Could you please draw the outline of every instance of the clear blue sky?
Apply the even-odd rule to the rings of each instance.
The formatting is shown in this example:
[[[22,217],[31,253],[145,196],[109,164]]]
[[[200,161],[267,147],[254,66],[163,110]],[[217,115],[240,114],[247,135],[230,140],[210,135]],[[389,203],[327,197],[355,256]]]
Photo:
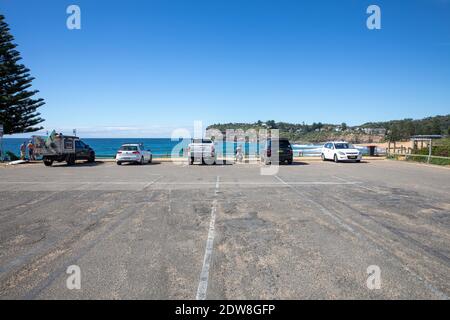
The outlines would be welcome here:
[[[46,121],[43,125],[48,129],[66,130],[76,127],[82,136],[127,136],[160,137],[169,136],[172,128],[192,126],[193,120],[202,120],[205,125],[218,122],[245,122],[273,119],[277,121],[347,123],[353,126],[364,122],[406,118],[420,118],[433,115],[450,113],[450,0],[349,0],[311,1],[292,0],[132,0],[128,1],[56,0],[37,1],[21,0],[0,0],[0,11],[5,15],[26,64],[36,79],[33,84],[48,104],[40,110]],[[82,12],[82,30],[69,31],[66,27],[66,7],[71,4],[80,5]],[[382,30],[371,31],[366,28],[366,10],[369,4],[378,4],[382,11]]]

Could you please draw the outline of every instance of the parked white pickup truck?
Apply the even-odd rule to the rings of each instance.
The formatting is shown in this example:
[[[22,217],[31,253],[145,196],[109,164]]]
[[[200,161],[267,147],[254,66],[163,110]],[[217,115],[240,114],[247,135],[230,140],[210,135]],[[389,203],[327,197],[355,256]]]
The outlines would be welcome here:
[[[196,161],[201,161],[202,164],[216,164],[216,155],[214,143],[211,139],[193,139],[191,143],[188,146],[187,153],[190,166]]]

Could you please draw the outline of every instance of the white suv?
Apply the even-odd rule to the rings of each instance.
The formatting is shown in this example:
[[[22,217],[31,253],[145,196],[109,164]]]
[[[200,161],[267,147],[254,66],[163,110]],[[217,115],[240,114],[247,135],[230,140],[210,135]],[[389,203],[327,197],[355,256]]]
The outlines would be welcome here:
[[[360,162],[362,157],[361,152],[348,142],[340,141],[333,142],[329,142],[324,145],[322,149],[321,157],[323,161],[328,160],[332,160],[336,163],[340,161],[351,161]]]

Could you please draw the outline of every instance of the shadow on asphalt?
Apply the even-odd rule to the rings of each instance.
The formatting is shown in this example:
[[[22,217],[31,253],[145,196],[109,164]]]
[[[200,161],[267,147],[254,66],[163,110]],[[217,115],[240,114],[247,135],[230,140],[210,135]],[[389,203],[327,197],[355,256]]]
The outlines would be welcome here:
[[[288,166],[296,166],[309,165],[309,163],[303,162],[295,162],[295,161],[290,165]]]
[[[137,163],[122,163],[121,166],[146,166],[159,165],[162,163],[157,161],[153,161],[150,163],[146,163],[142,165],[141,165]]]
[[[53,166],[58,167],[56,166],[73,167],[93,167],[105,164],[105,162],[96,160],[95,162],[75,162],[77,163],[73,165],[69,165],[66,163],[54,163]]]
[[[359,161],[361,162],[349,161],[340,161],[337,163],[342,164],[367,164],[371,162],[364,160]],[[327,160],[325,161],[321,161],[323,162],[327,162],[334,163],[334,161],[332,160]]]
[[[215,164],[209,164],[205,163],[203,164],[199,162],[195,162],[191,165],[204,166],[209,166],[213,167],[220,166],[229,166],[234,164],[234,162],[232,161],[223,161]]]
[[[309,163],[305,162],[298,161],[294,161],[294,162],[290,164],[284,163],[280,163],[279,166],[288,166],[286,167],[294,166],[298,166],[309,165]],[[269,166],[268,164],[267,166]]]

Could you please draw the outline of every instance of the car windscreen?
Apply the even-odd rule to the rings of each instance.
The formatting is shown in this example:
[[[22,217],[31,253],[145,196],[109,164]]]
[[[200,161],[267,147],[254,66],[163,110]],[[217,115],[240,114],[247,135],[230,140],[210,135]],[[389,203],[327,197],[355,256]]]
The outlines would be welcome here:
[[[287,148],[291,148],[291,145],[288,140],[279,140],[279,148],[285,149]],[[267,143],[267,148],[271,148],[271,147],[274,142],[271,140],[270,139]]]
[[[212,140],[206,139],[194,139],[193,138],[192,143],[199,143],[197,144],[206,143],[212,143]]]
[[[351,149],[352,147],[353,146],[347,143],[336,143],[335,146],[336,149]]]
[[[120,149],[120,150],[125,151],[136,151],[138,150],[137,146],[125,146],[127,145],[123,146]]]

